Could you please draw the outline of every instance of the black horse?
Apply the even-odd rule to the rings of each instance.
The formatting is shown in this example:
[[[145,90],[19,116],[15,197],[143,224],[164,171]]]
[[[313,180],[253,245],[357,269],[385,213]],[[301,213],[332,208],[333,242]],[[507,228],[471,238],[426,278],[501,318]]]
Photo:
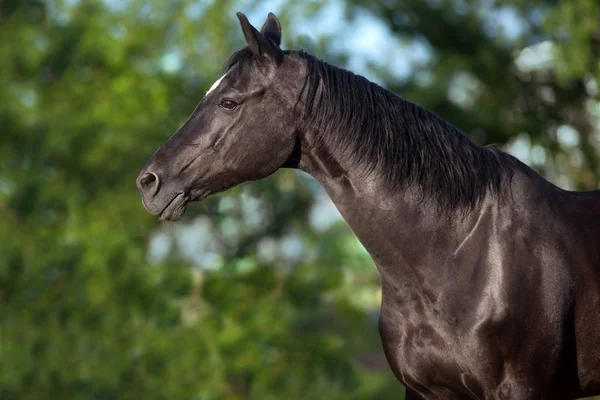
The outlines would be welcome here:
[[[379,267],[383,296],[379,330],[387,359],[396,377],[408,387],[408,398],[445,399],[571,399],[600,393],[600,191],[576,192],[563,191],[508,154],[473,144],[462,132],[431,113],[350,72],[327,64],[304,52],[280,50],[281,32],[279,20],[270,13],[260,33],[238,12],[247,47],[236,52],[226,64],[224,72],[179,131],[160,148],[141,171],[137,182],[146,210],[166,220],[178,220],[188,204],[246,181],[264,178],[283,166],[307,171],[320,182]]]

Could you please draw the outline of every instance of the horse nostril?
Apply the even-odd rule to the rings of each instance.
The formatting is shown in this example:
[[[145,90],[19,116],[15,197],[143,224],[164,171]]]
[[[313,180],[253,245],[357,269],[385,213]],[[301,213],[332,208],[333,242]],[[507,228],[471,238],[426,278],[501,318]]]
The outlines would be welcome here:
[[[158,176],[155,174],[150,172],[146,172],[139,180],[139,188],[143,191],[145,191],[154,188],[154,192],[155,194],[158,190],[159,182]]]
[[[142,186],[146,186],[157,180],[156,176],[152,173],[146,173],[140,180],[140,182]]]

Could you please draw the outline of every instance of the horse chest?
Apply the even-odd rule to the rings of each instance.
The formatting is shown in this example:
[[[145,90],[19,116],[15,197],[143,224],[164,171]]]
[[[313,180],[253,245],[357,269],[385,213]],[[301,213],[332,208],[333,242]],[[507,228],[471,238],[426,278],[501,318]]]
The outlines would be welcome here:
[[[449,392],[468,398],[475,393],[475,397],[483,396],[484,388],[494,385],[497,367],[490,364],[495,357],[498,361],[496,350],[488,346],[484,349],[482,338],[465,332],[459,321],[452,317],[437,315],[428,308],[427,300],[420,297],[406,299],[400,304],[384,293],[379,328],[385,354],[390,365],[397,378],[406,385],[422,393],[431,393],[434,399],[438,389],[443,395],[439,398],[446,398]],[[473,375],[472,371],[477,371],[478,376]]]

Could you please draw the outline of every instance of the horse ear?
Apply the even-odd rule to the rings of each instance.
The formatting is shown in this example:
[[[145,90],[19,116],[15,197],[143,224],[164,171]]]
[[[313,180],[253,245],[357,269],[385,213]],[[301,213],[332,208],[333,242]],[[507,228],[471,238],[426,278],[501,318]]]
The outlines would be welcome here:
[[[269,13],[267,19],[261,29],[261,33],[266,39],[270,40],[279,47],[281,43],[281,25],[279,19],[273,13]]]
[[[274,40],[268,40],[250,24],[246,16],[242,13],[238,11],[237,15],[241,25],[244,36],[249,48],[255,55],[274,61],[278,64],[283,60],[283,53],[277,44],[272,42]]]

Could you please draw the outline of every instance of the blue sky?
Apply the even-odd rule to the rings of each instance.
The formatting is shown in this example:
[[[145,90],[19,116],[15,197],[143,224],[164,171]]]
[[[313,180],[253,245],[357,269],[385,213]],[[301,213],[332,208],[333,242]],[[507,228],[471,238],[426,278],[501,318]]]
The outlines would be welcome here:
[[[293,27],[283,27],[284,45],[286,41],[286,31],[289,43],[290,36],[304,36],[316,43],[320,37],[331,35],[332,39],[328,45],[328,50],[348,54],[350,59],[347,67],[355,72],[366,75],[369,73],[368,64],[373,63],[379,66],[389,66],[393,77],[402,78],[408,76],[413,62],[426,62],[428,58],[427,46],[419,42],[399,44],[389,32],[388,28],[374,17],[366,13],[360,15],[350,23],[344,17],[345,1],[340,0],[331,0],[319,10],[318,14],[308,16],[298,12],[295,17]],[[286,0],[264,0],[258,7],[254,7],[247,13],[250,20],[254,25],[261,26],[268,12],[279,13],[285,4]],[[239,7],[243,7],[251,1],[240,0]],[[370,76],[371,79],[377,81],[376,76]]]
[[[306,15],[301,12],[306,8],[304,4],[296,8],[293,27],[283,27],[284,45],[287,37],[302,35],[311,39],[315,42],[321,37],[331,36],[331,40],[328,44],[328,50],[344,53],[349,55],[349,69],[366,76],[374,81],[378,80],[368,68],[369,63],[386,68],[391,76],[399,79],[406,78],[414,65],[427,63],[430,58],[429,46],[424,40],[417,38],[410,41],[400,42],[380,20],[366,12],[360,14],[350,23],[344,17],[346,1],[340,0],[331,0],[314,15]],[[513,40],[525,32],[526,26],[514,9],[509,7],[501,7],[484,14],[488,23],[487,27],[490,34],[500,32],[506,39]],[[246,12],[251,22],[258,27],[262,24],[268,12],[279,13],[288,2],[284,0],[266,0],[259,2],[248,0],[240,0],[237,4],[241,11]],[[458,11],[462,2],[456,2]]]

